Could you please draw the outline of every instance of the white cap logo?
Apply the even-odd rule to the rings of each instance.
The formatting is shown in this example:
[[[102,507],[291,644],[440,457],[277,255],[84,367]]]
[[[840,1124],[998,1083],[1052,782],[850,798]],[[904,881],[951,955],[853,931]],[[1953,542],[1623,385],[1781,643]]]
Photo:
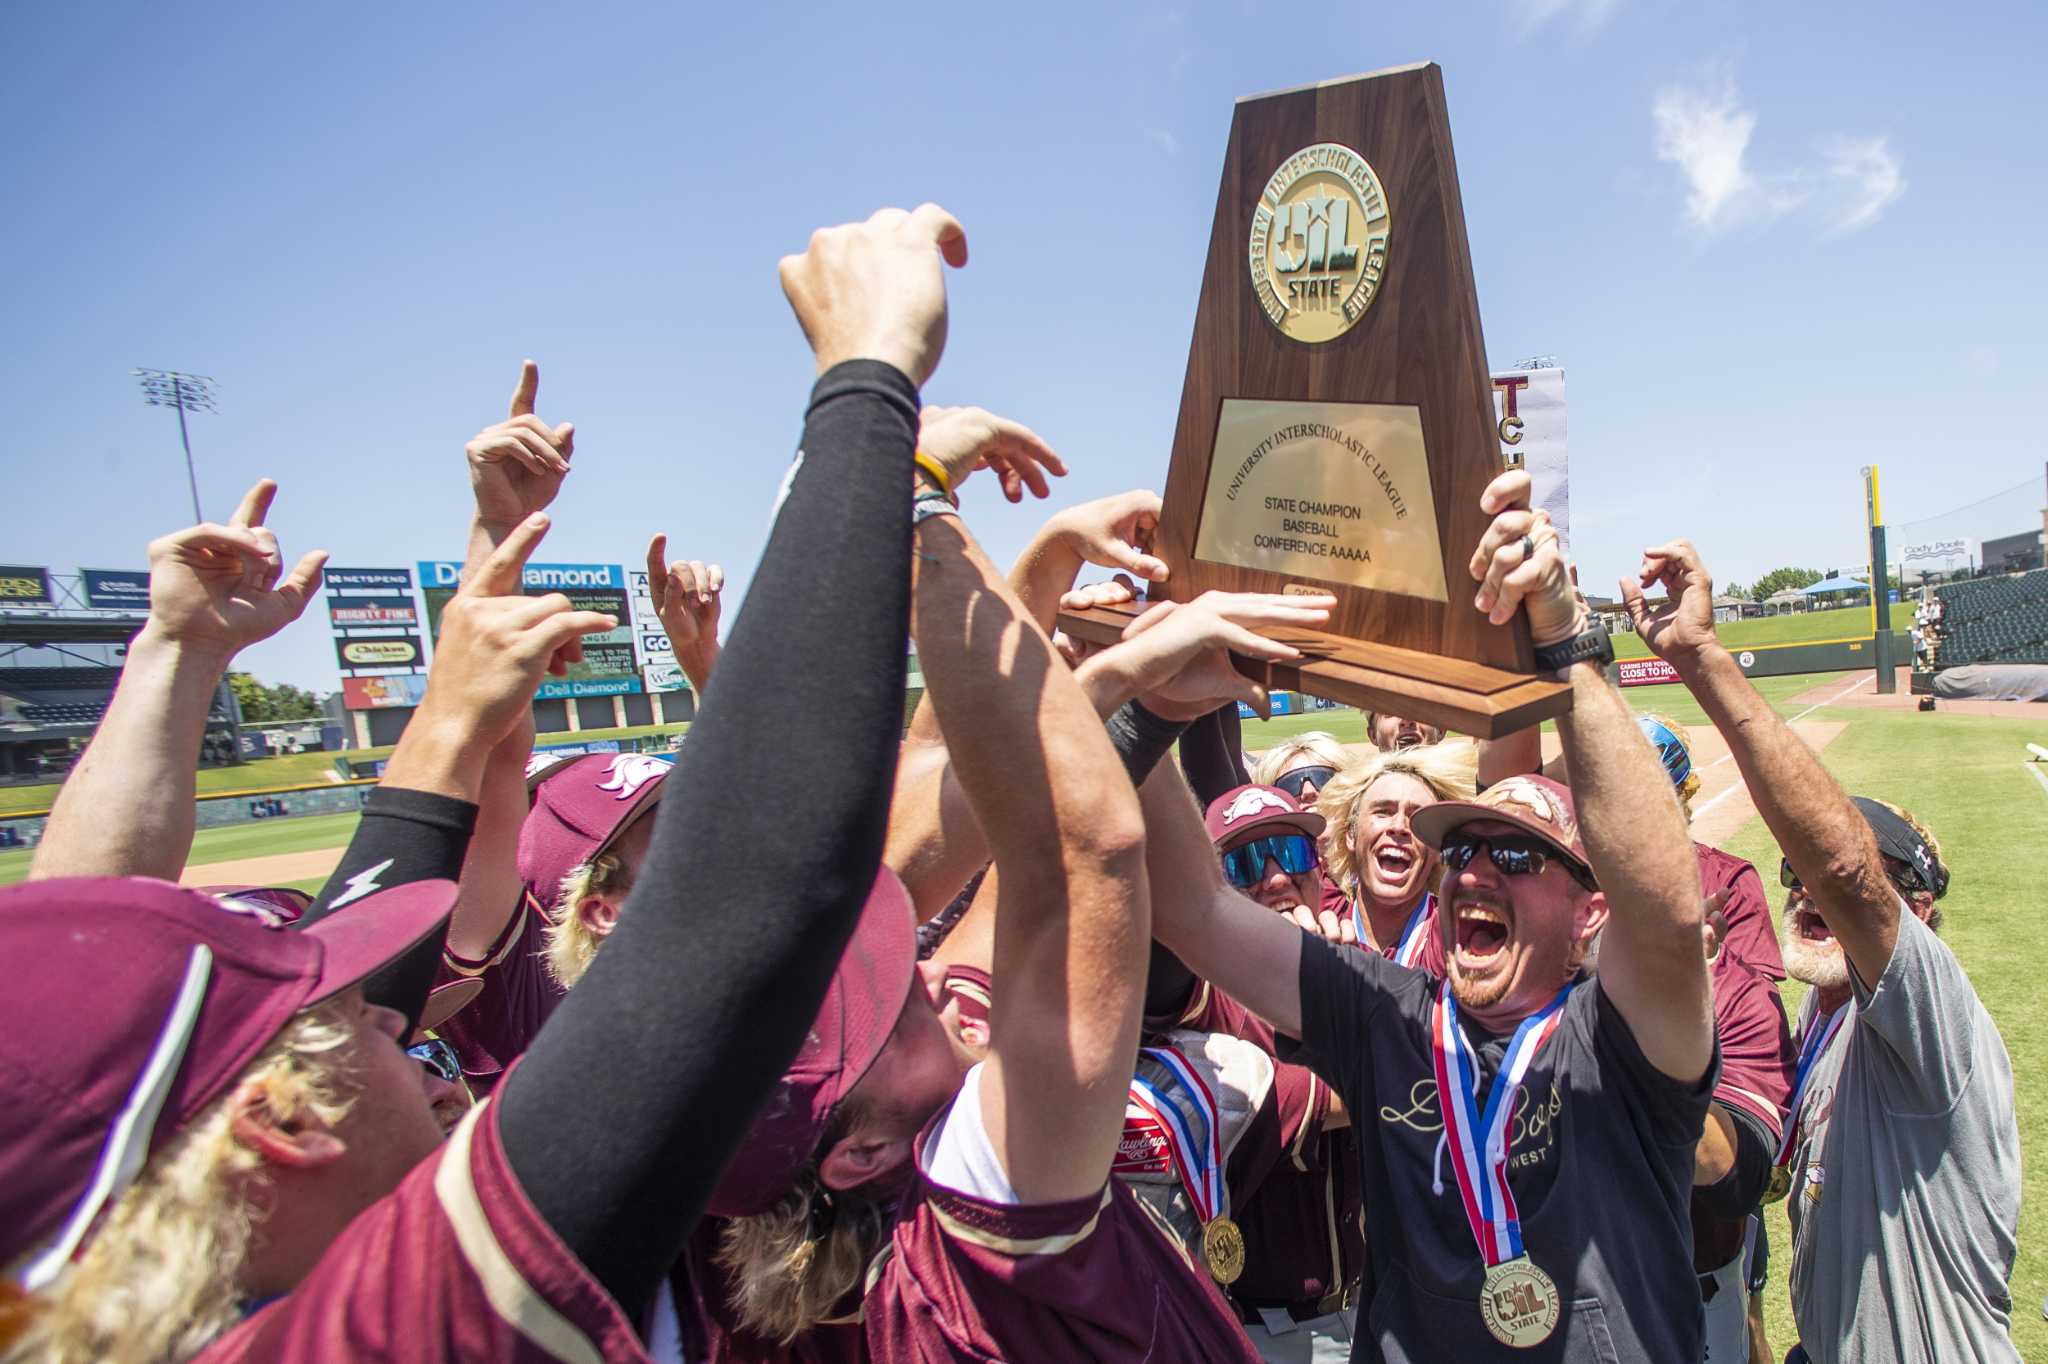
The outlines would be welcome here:
[[[1275,810],[1285,813],[1293,813],[1284,801],[1265,790],[1255,787],[1242,791],[1224,811],[1224,823],[1228,825],[1255,816],[1268,809]]]
[[[630,801],[648,781],[665,775],[671,766],[669,760],[649,755],[620,755],[609,764],[605,780],[599,783],[599,790],[618,793],[615,798],[620,801]]]

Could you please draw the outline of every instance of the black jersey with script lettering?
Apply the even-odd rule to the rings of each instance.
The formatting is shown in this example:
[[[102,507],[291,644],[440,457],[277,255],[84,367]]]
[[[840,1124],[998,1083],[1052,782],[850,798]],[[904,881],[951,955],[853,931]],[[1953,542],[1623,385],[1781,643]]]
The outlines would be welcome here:
[[[1690,1086],[1667,1078],[1644,1057],[1625,1021],[1594,979],[1572,993],[1556,1032],[1534,1057],[1514,1104],[1508,1135],[1509,1184],[1519,1207],[1526,1252],[1556,1283],[1564,1307],[1554,1334],[1538,1348],[1508,1351],[1487,1332],[1479,1307],[1484,1270],[1445,1143],[1429,1038],[1437,980],[1379,958],[1305,937],[1301,961],[1302,1037],[1296,1054],[1334,1086],[1352,1117],[1366,1206],[1368,1269],[1353,1360],[1428,1361],[1512,1357],[1518,1361],[1696,1360],[1701,1356],[1703,1323],[1688,1204],[1695,1151],[1720,1060]],[[1508,1042],[1465,1022],[1484,1086],[1491,1086]]]

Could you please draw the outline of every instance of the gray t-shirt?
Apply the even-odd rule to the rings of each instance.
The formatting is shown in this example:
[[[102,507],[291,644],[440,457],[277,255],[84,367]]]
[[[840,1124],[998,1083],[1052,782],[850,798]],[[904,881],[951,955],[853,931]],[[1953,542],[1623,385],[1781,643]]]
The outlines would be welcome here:
[[[1818,1061],[1802,1101],[1800,1146],[1791,1154],[1792,1302],[1803,1345],[1816,1363],[1900,1361],[2019,1361],[2010,1333],[2010,1290],[2021,1190],[2012,1070],[2001,1037],[1949,948],[1909,910],[1902,910],[1895,952],[1874,990],[1852,973],[1853,1011]],[[1812,993],[1802,1010],[1802,1027],[1816,1009]]]

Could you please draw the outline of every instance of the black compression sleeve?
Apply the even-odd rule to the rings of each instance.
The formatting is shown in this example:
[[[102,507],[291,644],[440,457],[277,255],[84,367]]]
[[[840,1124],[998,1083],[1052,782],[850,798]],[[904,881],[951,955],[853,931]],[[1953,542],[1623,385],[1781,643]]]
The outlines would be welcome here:
[[[1193,724],[1180,739],[1180,755],[1182,768],[1191,788],[1204,807],[1226,792],[1250,782],[1243,768],[1241,732],[1236,702],[1229,702]]]
[[[309,924],[361,900],[379,890],[428,879],[458,880],[477,817],[476,805],[440,794],[379,786],[368,795],[357,830],[335,870],[301,923]],[[434,979],[445,940],[445,924],[437,931],[363,983],[366,999],[406,1014],[409,1032],[415,1026]]]
[[[912,459],[919,412],[915,388],[893,366],[861,360],[834,367],[815,387],[798,461],[742,610],[720,657],[716,679],[660,800],[653,844],[607,944],[499,1090],[501,1142],[525,1192],[546,1221],[635,1321],[679,1255],[724,1167],[809,1027],[880,865],[903,713],[909,617]]]
[[[1158,762],[1187,728],[1186,724],[1160,719],[1134,698],[1115,711],[1105,723],[1110,739],[1134,786],[1142,785]]]
[[[1699,1187],[1696,1191],[1701,1206],[1724,1220],[1735,1220],[1756,1211],[1769,1180],[1775,1147],[1761,1121],[1752,1115],[1731,1105],[1723,1105],[1723,1110],[1731,1117],[1736,1135],[1736,1159],[1730,1171],[1714,1184]]]

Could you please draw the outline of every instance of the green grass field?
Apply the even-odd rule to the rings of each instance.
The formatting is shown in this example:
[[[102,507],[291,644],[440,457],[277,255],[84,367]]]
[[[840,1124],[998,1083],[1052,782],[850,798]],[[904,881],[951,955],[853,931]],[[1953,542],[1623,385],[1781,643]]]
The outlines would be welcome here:
[[[1891,800],[1915,811],[1939,836],[1955,879],[1944,902],[1945,933],[2002,1033],[2013,1064],[2024,1165],[2023,1211],[2013,1288],[2015,1340],[2024,1356],[2048,1357],[2048,1333],[2040,1312],[2048,1287],[2048,1091],[2028,1082],[2048,1069],[2048,1014],[2040,1009],[2033,956],[2013,945],[2035,941],[2040,898],[2027,850],[2048,845],[2048,793],[2025,768],[2026,742],[2048,743],[2048,706],[2039,720],[1826,707],[1813,717],[1847,726],[1822,755],[1827,766],[1850,791]],[[313,817],[201,832],[195,841],[194,863],[342,845],[354,830],[356,815]],[[1325,729],[1347,743],[1364,741],[1364,717],[1356,710],[1340,709],[1245,723],[1244,742],[1253,751],[1307,730]],[[1790,1235],[1781,1206],[1769,1213],[1773,1251],[1767,1314],[1773,1347],[1780,1356],[1794,1339],[1785,1279]],[[1761,678],[1756,684],[1770,705],[1788,717],[1808,708],[1793,699],[1817,687],[1832,693],[1849,682],[1843,673]],[[1761,820],[1753,817],[1723,844],[1758,865],[1774,900],[1779,852]],[[1704,724],[1704,715],[1681,686],[1631,688],[1627,698],[1640,711],[1653,711],[1688,725]],[[0,852],[0,885],[26,874],[27,852]],[[1796,1013],[1804,988],[1788,982],[1783,1000]]]
[[[1723,623],[1717,631],[1722,642],[1732,649],[1763,647],[1769,645],[1869,638],[1872,633],[1872,613],[1868,606],[1804,612]],[[1617,658],[1645,658],[1651,656],[1638,635],[1626,632],[1612,636]],[[1894,612],[1894,628],[1911,624],[1909,607],[1904,618]]]

